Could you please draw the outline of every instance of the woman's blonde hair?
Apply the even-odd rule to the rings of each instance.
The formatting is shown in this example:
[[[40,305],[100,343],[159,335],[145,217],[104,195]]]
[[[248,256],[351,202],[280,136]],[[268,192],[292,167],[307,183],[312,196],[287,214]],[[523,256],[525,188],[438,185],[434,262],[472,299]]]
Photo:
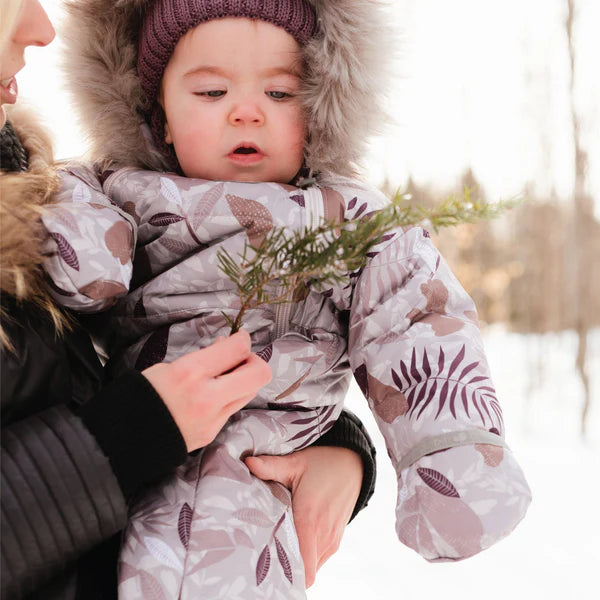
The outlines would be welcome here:
[[[22,6],[22,0],[2,0],[2,14],[0,20],[0,63],[2,60],[2,53],[6,44],[10,41],[12,35],[17,25]]]

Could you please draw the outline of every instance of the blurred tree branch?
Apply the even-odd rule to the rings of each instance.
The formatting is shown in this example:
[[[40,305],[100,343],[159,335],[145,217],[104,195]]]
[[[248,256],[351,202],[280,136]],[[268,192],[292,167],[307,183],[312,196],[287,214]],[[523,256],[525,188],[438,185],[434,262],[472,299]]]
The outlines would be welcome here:
[[[575,104],[576,68],[575,41],[574,24],[576,20],[576,0],[566,0],[567,10],[565,25],[568,47],[570,71],[569,80],[570,111],[573,135],[574,164],[575,170],[573,195],[575,211],[573,242],[575,246],[576,289],[574,290],[576,306],[576,330],[578,337],[578,348],[576,360],[576,366],[581,378],[584,390],[584,401],[581,417],[581,433],[585,436],[591,399],[589,379],[586,368],[587,344],[588,333],[591,328],[592,302],[589,283],[589,279],[594,269],[594,261],[591,248],[591,227],[594,219],[592,198],[586,192],[587,154],[581,144],[581,122]]]

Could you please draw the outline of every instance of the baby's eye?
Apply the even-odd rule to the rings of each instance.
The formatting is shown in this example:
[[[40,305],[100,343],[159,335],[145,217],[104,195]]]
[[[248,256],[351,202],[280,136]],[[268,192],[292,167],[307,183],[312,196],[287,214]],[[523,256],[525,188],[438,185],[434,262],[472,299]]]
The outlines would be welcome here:
[[[195,95],[207,97],[212,98],[219,98],[225,95],[226,92],[223,90],[208,90],[210,91],[200,92],[196,92]]]
[[[287,98],[291,98],[292,96],[291,94],[281,91],[269,91],[265,93],[270,97],[276,100],[283,100]]]

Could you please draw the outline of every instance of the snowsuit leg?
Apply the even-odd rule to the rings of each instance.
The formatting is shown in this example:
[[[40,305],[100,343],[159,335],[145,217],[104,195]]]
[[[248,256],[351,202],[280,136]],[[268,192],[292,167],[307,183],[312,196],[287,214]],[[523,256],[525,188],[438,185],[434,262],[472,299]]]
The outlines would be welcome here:
[[[304,568],[293,521],[290,492],[283,486],[273,482],[263,482],[250,473],[243,460],[246,455],[268,453],[287,453],[301,446],[309,413],[260,410],[244,411],[231,421],[212,444],[186,462],[167,482],[146,493],[136,508],[124,536],[119,568],[119,600],[180,599],[301,600],[306,598]]]

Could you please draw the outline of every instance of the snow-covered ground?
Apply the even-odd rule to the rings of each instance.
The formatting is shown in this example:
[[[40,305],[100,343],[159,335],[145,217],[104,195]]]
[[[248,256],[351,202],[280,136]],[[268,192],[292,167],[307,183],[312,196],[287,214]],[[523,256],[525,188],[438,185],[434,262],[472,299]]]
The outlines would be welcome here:
[[[426,600],[436,598],[447,600],[485,600],[560,599],[585,600],[599,597],[600,545],[600,329],[590,335],[588,366],[592,384],[593,409],[589,417],[589,434],[583,442],[578,431],[583,391],[574,369],[576,338],[569,332],[556,335],[530,336],[511,334],[498,326],[485,330],[485,343],[496,387],[504,409],[508,442],[518,457],[532,489],[533,501],[525,518],[510,536],[479,555],[462,562],[430,564],[398,541],[394,532],[395,476],[389,463],[382,439],[357,387],[352,387],[348,400],[348,407],[358,414],[374,436],[378,451],[378,479],[375,494],[368,507],[347,529],[340,550],[324,565],[308,595],[309,600],[392,600]]]

